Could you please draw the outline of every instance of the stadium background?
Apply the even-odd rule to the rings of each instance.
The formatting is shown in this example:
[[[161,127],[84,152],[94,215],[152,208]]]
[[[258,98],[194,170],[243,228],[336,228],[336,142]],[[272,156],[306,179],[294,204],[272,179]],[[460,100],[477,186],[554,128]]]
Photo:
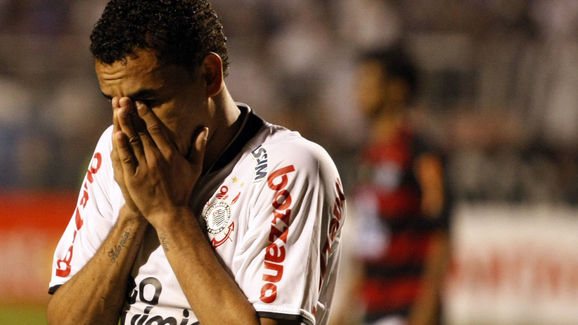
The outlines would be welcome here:
[[[445,293],[445,316],[446,324],[578,324],[578,116],[578,0],[213,0],[214,5],[221,14],[229,39],[232,67],[227,83],[235,99],[249,103],[257,112],[272,121],[296,129],[327,148],[339,166],[347,190],[352,186],[355,167],[352,159],[364,137],[364,123],[354,108],[352,76],[355,56],[361,49],[403,41],[416,59],[423,80],[414,110],[423,131],[436,140],[449,156],[449,176],[457,200],[452,226],[453,256]],[[102,0],[0,0],[0,324],[43,324],[52,249],[73,210],[78,189],[99,133],[111,122],[108,104],[99,94],[88,49],[88,34],[106,2]]]

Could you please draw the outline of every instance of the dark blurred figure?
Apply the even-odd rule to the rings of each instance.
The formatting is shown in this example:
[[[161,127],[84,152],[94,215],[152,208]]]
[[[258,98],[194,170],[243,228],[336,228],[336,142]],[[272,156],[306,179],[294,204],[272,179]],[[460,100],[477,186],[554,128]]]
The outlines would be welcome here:
[[[359,297],[364,310],[362,317],[364,324],[438,324],[440,320],[440,291],[448,256],[449,195],[446,187],[443,158],[411,122],[410,107],[417,88],[417,71],[408,56],[401,48],[373,50],[363,54],[358,65],[356,85],[358,107],[367,119],[369,128],[367,142],[360,155],[360,173],[356,188],[355,209],[356,227],[353,254],[354,265],[360,266],[353,277],[352,297]]]

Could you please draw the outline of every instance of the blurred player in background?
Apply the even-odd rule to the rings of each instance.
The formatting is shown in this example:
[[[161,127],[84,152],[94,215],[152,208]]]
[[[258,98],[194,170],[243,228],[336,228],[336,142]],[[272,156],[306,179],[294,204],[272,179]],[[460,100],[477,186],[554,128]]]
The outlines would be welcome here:
[[[55,251],[47,315],[50,324],[117,324],[119,320],[123,324],[327,324],[339,259],[341,226],[345,216],[344,195],[335,165],[323,148],[286,129],[263,121],[246,104],[234,103],[223,80],[229,64],[223,28],[215,12],[205,0],[161,0],[139,1],[114,0],[109,2],[91,35],[91,49],[102,94],[112,101],[113,125],[104,132],[97,145],[81,190],[76,209]]]
[[[370,127],[366,146],[361,152],[360,172],[354,200],[355,235],[352,265],[359,265],[359,269],[354,269],[349,290],[351,297],[359,297],[364,311],[362,316],[364,324],[413,325],[438,323],[440,303],[440,291],[448,256],[448,195],[445,184],[442,158],[414,128],[409,117],[409,106],[415,94],[417,85],[417,75],[415,67],[401,48],[373,50],[363,54],[358,65],[356,82],[358,105],[367,120]],[[348,312],[342,310],[338,315],[336,323],[356,322],[347,318]]]

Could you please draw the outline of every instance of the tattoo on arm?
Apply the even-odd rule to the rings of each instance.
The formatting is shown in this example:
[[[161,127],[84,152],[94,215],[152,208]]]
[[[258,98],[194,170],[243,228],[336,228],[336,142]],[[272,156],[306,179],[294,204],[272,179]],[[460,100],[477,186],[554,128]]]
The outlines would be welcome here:
[[[130,234],[129,232],[125,232],[120,240],[119,244],[118,244],[111,249],[109,250],[108,255],[113,263],[116,262],[117,259],[121,252],[122,248],[124,248],[129,238]]]

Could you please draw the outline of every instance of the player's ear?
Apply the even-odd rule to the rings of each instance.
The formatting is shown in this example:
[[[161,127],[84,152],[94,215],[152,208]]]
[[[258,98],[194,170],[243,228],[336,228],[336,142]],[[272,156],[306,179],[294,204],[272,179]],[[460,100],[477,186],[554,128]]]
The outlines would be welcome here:
[[[207,93],[205,94],[209,97],[212,97],[220,93],[223,87],[224,79],[222,64],[222,60],[219,55],[211,51],[204,59],[202,65],[201,77],[205,83]]]

